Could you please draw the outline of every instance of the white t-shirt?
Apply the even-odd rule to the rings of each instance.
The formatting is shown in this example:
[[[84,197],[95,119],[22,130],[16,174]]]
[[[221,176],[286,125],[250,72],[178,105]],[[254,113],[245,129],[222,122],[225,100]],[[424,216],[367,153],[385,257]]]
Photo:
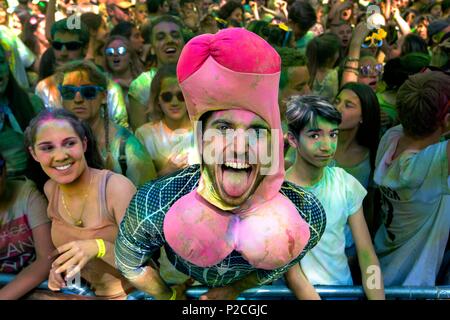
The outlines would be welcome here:
[[[380,187],[382,195],[382,213],[384,220],[375,237],[375,248],[379,258],[386,286],[401,285],[433,286],[442,260],[449,234],[450,222],[450,190],[448,176],[447,141],[434,144],[422,150],[407,150],[394,160],[392,159],[403,131],[402,126],[397,126],[387,131],[381,140],[377,154],[374,180]]]
[[[152,159],[158,171],[162,170],[172,156],[177,155],[187,154],[189,165],[200,163],[198,153],[195,147],[194,141],[193,130],[183,129],[179,129],[175,131],[170,130],[161,120],[155,123],[148,122],[136,130],[135,135],[146,148]]]
[[[153,68],[148,71],[142,73],[135,79],[131,83],[128,92],[128,96],[130,96],[137,100],[141,104],[146,106],[148,103],[150,98],[150,94],[151,84],[154,77],[157,71],[157,68]]]
[[[352,285],[353,283],[345,252],[345,237],[344,228],[350,216],[354,214],[361,208],[363,200],[367,193],[364,187],[351,175],[341,168],[335,167],[325,167],[322,179],[313,186],[303,187],[308,191],[312,192],[320,201],[326,213],[327,222],[325,231],[320,241],[312,250],[308,252],[300,262],[302,268],[307,278],[313,285],[317,284],[324,285]]]

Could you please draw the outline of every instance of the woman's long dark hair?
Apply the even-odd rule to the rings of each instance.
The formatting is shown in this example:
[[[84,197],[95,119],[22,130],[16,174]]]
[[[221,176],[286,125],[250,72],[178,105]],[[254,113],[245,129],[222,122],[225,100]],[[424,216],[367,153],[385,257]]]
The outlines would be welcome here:
[[[375,158],[379,142],[380,128],[380,109],[377,97],[372,88],[364,84],[352,82],[350,82],[341,87],[338,95],[344,90],[350,90],[356,94],[360,100],[362,116],[362,122],[358,130],[355,138],[358,144],[369,149],[370,155],[370,160],[372,171],[375,167]]]
[[[87,141],[87,148],[85,154],[86,161],[89,167],[97,169],[103,169],[104,165],[97,146],[97,142],[92,130],[88,124],[79,120],[73,113],[64,109],[54,109],[48,108],[40,112],[36,117],[31,120],[30,124],[25,131],[25,144],[28,150],[34,147],[36,133],[42,121],[53,119],[65,120],[69,123],[82,141],[85,137]],[[43,187],[48,178],[36,161],[31,160],[29,163],[28,172],[27,176],[35,182],[39,190],[43,192]]]
[[[54,48],[50,47],[42,55],[39,67],[39,81],[44,79],[54,74],[55,70],[56,62],[56,60],[53,49]]]
[[[34,117],[25,131],[25,145],[28,151],[34,147],[36,133],[42,121],[53,119],[58,119],[67,121],[72,127],[81,140],[86,138],[87,142],[87,148],[85,154],[86,161],[89,167],[97,169],[104,169],[104,164],[98,149],[96,138],[88,124],[79,120],[73,113],[64,109],[55,109],[50,108],[42,110],[36,117]],[[43,192],[44,185],[49,178],[42,169],[40,165],[29,156],[28,166],[26,176],[30,179],[34,181],[38,189]]]
[[[308,61],[307,67],[308,67],[310,78],[309,86],[312,88],[317,74],[318,69],[328,66],[333,67],[334,66],[329,66],[330,62],[340,50],[341,45],[338,36],[332,33],[325,33],[311,40],[308,44],[306,50],[306,54]]]

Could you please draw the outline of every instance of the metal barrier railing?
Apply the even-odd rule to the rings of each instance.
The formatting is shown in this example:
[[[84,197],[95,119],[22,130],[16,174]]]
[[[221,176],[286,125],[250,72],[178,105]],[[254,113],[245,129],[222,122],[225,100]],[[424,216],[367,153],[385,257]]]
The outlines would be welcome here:
[[[387,299],[450,299],[450,285],[448,286],[422,287],[414,286],[394,286],[385,288],[385,294]],[[290,289],[283,285],[267,285],[247,290],[239,296],[245,299],[258,299],[262,300],[267,299],[294,299],[294,296]],[[331,286],[317,285],[315,288],[320,296],[325,299],[363,299],[365,296],[364,291],[362,286]],[[208,290],[206,287],[192,287],[187,290],[186,295],[189,298],[197,299]],[[14,279],[15,275],[0,273],[0,287],[6,285]],[[37,289],[48,290],[47,280],[38,286]],[[139,294],[134,296],[139,299]]]

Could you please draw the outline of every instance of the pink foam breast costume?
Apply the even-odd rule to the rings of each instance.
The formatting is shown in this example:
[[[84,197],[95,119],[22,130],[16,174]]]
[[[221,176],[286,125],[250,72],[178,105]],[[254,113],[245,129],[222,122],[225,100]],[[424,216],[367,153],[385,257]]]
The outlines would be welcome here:
[[[202,169],[199,187],[176,201],[166,214],[164,222],[164,234],[167,242],[173,250],[185,260],[202,267],[208,267],[218,264],[234,250],[238,252],[255,268],[271,270],[285,266],[299,255],[310,239],[309,225],[304,221],[291,201],[279,192],[284,179],[283,141],[278,103],[278,88],[281,64],[280,57],[270,45],[256,34],[240,28],[233,28],[223,30],[214,35],[206,34],[194,38],[184,47],[177,66],[178,79],[185,98],[186,104],[191,121],[198,121],[205,112],[231,109],[251,111],[266,121],[272,129],[278,129],[276,136],[272,134],[272,139],[278,139],[279,150],[273,154],[272,163],[276,164],[270,175],[265,176],[255,191],[244,204],[236,208],[230,207],[223,203],[213,186],[207,170]]]

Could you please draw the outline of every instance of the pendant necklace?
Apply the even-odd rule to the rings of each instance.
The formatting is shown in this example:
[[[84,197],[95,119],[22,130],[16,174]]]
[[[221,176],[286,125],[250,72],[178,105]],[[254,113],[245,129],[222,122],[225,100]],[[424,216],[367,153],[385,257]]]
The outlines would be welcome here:
[[[64,193],[61,189],[61,192],[62,202],[65,210],[71,219],[74,220],[74,225],[78,227],[84,227],[82,219],[87,198],[89,194],[91,184],[93,179],[93,175],[91,174],[89,185],[85,194],[84,195],[83,199],[83,203],[79,219],[75,219],[68,208],[64,197]]]

